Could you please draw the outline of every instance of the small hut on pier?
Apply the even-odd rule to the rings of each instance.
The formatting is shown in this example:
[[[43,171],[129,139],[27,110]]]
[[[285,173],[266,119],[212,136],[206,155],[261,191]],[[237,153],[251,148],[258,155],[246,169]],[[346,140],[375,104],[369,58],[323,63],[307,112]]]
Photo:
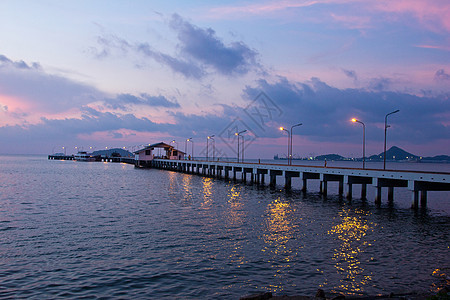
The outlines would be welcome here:
[[[152,160],[157,158],[166,159],[181,160],[185,159],[185,153],[177,149],[170,145],[163,142],[158,143],[149,145],[144,148],[134,152],[135,156],[135,162],[136,166],[145,167],[150,167]]]

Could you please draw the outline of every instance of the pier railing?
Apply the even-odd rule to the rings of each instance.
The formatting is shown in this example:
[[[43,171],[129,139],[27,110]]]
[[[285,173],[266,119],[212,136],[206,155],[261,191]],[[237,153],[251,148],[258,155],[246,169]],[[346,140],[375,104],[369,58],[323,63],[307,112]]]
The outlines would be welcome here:
[[[308,180],[320,180],[320,191],[326,198],[328,190],[328,182],[338,182],[339,187],[338,194],[343,196],[345,188],[347,198],[352,199],[353,185],[357,184],[361,185],[361,198],[366,199],[367,185],[375,186],[375,203],[381,204],[382,188],[388,188],[388,201],[392,202],[394,197],[394,187],[401,187],[406,188],[412,192],[412,207],[416,209],[419,205],[419,193],[421,206],[425,208],[427,200],[427,191],[450,191],[450,173],[367,169],[311,166],[247,163],[242,163],[219,161],[200,161],[157,159],[150,162],[148,166],[182,172],[228,179],[228,178],[236,180],[239,172],[243,181],[247,181],[248,176],[251,183],[264,184],[267,175],[270,186],[274,187],[279,176],[284,177],[285,188],[290,190],[292,178],[300,178],[302,182],[302,190],[306,192]]]

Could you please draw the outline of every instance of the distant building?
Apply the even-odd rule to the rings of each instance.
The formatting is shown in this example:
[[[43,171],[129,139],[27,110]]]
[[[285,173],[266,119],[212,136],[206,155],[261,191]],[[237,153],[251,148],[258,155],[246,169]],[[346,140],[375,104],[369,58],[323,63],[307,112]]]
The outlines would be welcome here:
[[[136,166],[149,167],[153,159],[159,158],[166,159],[181,160],[185,159],[185,153],[177,149],[170,145],[163,142],[159,142],[161,143],[152,144],[142,149],[138,150],[134,152],[135,158]]]

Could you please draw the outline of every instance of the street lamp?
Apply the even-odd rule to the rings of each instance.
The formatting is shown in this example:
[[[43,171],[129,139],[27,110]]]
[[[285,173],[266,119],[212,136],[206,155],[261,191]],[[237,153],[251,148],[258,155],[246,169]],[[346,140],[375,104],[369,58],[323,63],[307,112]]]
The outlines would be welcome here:
[[[213,136],[209,136],[207,137],[207,141],[206,156],[206,160],[209,161],[209,154],[208,149],[209,139],[215,140],[212,138],[216,135],[211,135]],[[213,161],[214,159],[214,153],[213,155]]]
[[[178,150],[178,143],[174,140],[172,140],[171,143],[175,143],[176,147],[177,152]],[[173,155],[173,151],[172,149],[172,153]],[[177,155],[178,155],[178,154],[177,153]]]
[[[187,142],[191,140],[193,138],[189,138],[185,140],[185,158],[186,160],[187,150]]]
[[[191,159],[194,160],[194,143],[192,139],[193,138],[189,138],[187,141],[191,142]]]
[[[365,124],[361,121],[355,118],[352,118],[351,121],[355,123],[359,123],[363,125],[363,169],[365,169]]]
[[[292,142],[293,134],[293,128],[296,127],[303,125],[301,124],[303,123],[300,123],[296,124],[292,126],[291,125],[290,144],[290,163],[292,166],[293,150],[293,140]]]
[[[383,164],[383,168],[385,171],[386,163],[386,150],[387,132],[387,128],[390,127],[387,123],[387,117],[392,114],[398,113],[399,111],[400,110],[396,110],[387,114],[386,113],[385,120],[385,126],[384,143],[384,151]]]
[[[237,162],[239,162],[239,138],[241,134],[247,132],[247,130],[242,130],[244,131],[241,131],[234,134],[238,137],[237,150]],[[242,155],[242,162],[244,158],[244,146],[243,144]]]
[[[283,127],[278,128],[282,131],[286,131],[288,135],[288,139],[287,152],[287,162],[289,166],[290,156],[290,131]]]

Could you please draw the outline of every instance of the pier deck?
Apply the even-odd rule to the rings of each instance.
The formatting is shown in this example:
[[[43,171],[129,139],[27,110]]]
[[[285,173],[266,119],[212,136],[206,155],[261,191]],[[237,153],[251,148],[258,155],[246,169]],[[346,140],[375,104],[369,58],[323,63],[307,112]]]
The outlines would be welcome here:
[[[220,178],[237,178],[237,173],[241,173],[241,178],[246,181],[248,175],[252,183],[265,184],[266,174],[268,177],[270,186],[275,187],[277,175],[285,178],[285,188],[290,190],[292,177],[296,177],[302,180],[302,190],[306,192],[308,179],[320,180],[320,191],[326,198],[328,190],[328,182],[334,181],[339,183],[339,195],[343,195],[345,186],[347,199],[352,199],[352,188],[354,184],[361,184],[361,198],[365,199],[368,183],[376,188],[375,203],[381,204],[382,188],[388,187],[388,201],[393,202],[394,187],[404,187],[412,192],[412,208],[419,208],[419,192],[420,194],[420,205],[425,208],[427,201],[427,191],[450,191],[450,173],[411,171],[347,168],[311,166],[247,163],[242,163],[218,161],[200,161],[155,159],[151,163],[151,167]]]

